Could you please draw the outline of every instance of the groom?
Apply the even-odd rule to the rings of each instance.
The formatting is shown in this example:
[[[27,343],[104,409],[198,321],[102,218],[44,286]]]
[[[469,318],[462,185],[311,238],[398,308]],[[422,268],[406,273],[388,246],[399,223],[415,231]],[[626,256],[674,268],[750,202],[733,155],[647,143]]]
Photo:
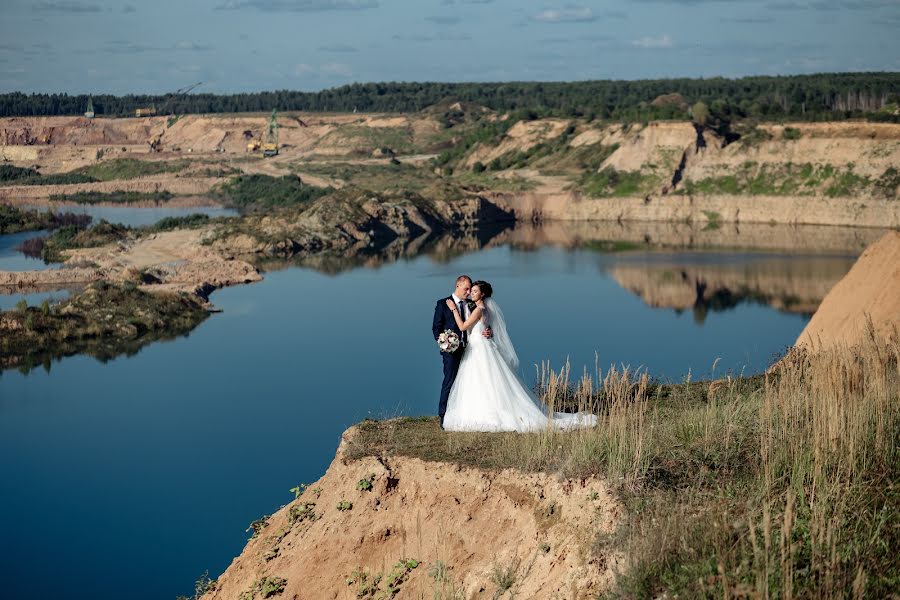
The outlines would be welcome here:
[[[457,325],[452,311],[446,304],[447,297],[443,297],[436,302],[432,327],[433,336],[436,342],[440,334],[446,330],[452,330],[458,334],[461,342],[460,347],[453,353],[441,353],[443,361],[443,379],[438,410],[441,428],[443,428],[444,417],[446,412],[449,395],[459,369],[460,362],[467,344],[467,332],[461,332]],[[472,279],[466,275],[460,275],[456,280],[456,285],[453,293],[450,297],[458,308],[461,318],[465,321],[469,315],[469,309],[467,301],[472,285]],[[485,328],[482,334],[485,338],[492,338],[492,332],[490,328]]]

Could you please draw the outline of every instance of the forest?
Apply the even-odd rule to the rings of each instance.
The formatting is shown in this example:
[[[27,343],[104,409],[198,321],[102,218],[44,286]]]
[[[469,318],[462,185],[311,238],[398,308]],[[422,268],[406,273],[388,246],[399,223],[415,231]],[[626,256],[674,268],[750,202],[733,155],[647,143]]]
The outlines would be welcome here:
[[[321,112],[416,112],[434,105],[459,101],[478,104],[499,111],[519,111],[532,118],[548,116],[599,118],[632,121],[653,119],[684,118],[692,104],[703,101],[719,119],[751,118],[764,121],[786,119],[807,121],[834,120],[864,117],[875,120],[900,121],[897,105],[900,100],[900,73],[872,72],[706,79],[608,80],[565,82],[454,83],[424,82],[356,83],[315,92],[289,90],[228,94],[195,93],[186,95],[30,94],[18,92],[0,94],[0,116],[31,116],[76,115],[84,113],[90,99],[97,115],[112,117],[133,115],[137,108],[152,107],[160,114],[185,114],[259,112],[271,110]]]

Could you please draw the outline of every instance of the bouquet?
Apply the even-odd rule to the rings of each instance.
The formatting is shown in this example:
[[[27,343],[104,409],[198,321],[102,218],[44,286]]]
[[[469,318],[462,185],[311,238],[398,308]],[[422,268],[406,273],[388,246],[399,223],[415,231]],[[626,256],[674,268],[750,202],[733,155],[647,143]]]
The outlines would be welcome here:
[[[452,353],[456,351],[460,346],[460,336],[455,332],[448,329],[443,332],[438,336],[437,341],[441,352]]]

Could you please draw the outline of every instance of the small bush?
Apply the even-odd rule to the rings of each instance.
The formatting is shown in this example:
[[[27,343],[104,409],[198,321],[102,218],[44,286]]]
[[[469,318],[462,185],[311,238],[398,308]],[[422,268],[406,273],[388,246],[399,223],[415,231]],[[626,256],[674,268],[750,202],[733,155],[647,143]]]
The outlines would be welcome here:
[[[370,474],[368,477],[361,479],[357,482],[356,488],[361,491],[371,491],[373,488],[373,483],[376,476],[375,474]]]
[[[252,522],[248,528],[245,531],[249,533],[252,529],[252,534],[250,540],[256,538],[268,525],[269,517],[270,516],[266,515]]]
[[[491,573],[490,580],[497,588],[496,596],[501,595],[513,587],[516,581],[518,566],[516,561],[504,567],[495,564]]]
[[[801,133],[799,129],[790,127],[785,127],[782,132],[782,136],[784,140],[797,140],[801,138]]]
[[[150,227],[149,230],[159,232],[180,229],[192,229],[204,226],[209,223],[209,216],[202,213],[195,213],[190,215],[175,217],[167,217],[162,219]]]

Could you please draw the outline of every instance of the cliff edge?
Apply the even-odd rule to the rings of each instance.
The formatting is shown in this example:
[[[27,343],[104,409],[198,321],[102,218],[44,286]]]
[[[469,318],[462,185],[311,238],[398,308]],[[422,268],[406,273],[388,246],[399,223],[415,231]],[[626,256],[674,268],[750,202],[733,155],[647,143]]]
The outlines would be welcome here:
[[[598,479],[561,480],[546,474],[526,474],[510,470],[490,471],[410,458],[348,457],[358,425],[345,432],[335,458],[324,476],[271,516],[254,524],[254,536],[205,596],[204,600],[265,598],[314,599],[373,597],[397,598],[446,597],[503,597],[504,591],[521,598],[593,598],[608,586],[619,557],[600,556],[592,547],[597,532],[612,532],[622,510],[604,482]]]

